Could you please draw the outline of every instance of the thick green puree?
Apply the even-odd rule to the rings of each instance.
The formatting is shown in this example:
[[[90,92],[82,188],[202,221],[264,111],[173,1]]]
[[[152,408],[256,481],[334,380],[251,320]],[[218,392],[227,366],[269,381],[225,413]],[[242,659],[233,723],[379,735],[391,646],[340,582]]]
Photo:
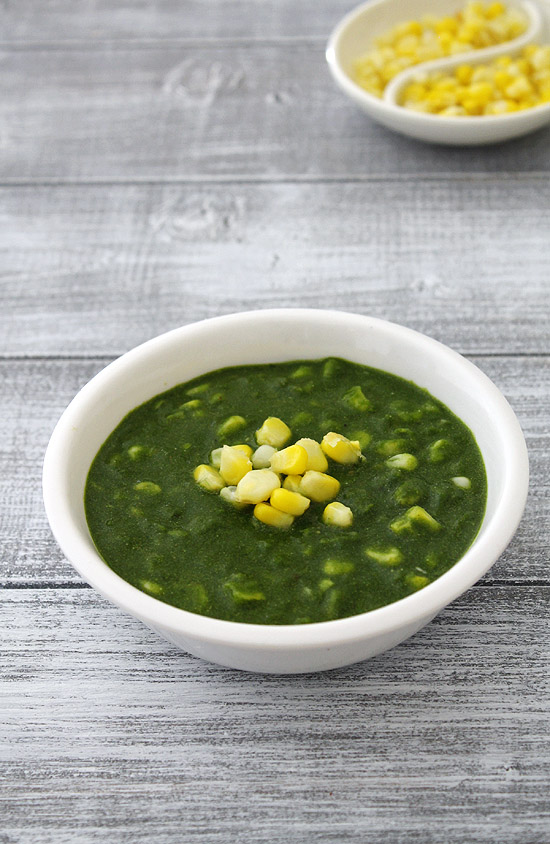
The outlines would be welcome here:
[[[176,607],[222,619],[261,624],[290,624],[316,622],[363,613],[403,598],[442,575],[462,556],[477,534],[486,506],[486,478],[482,458],[471,432],[450,410],[422,389],[393,375],[339,359],[234,367],[213,372],[161,394],[129,413],[100,449],[90,469],[85,494],[86,517],[96,546],[109,566],[132,585]],[[353,510],[353,524],[346,528],[323,524],[324,503],[314,503],[285,530],[267,525],[253,517],[253,507],[239,508],[197,484],[192,475],[197,465],[209,462],[211,451],[222,445],[248,444],[256,449],[255,432],[270,415],[284,420],[293,432],[288,445],[305,436],[319,441],[331,430],[360,442],[364,458],[349,466],[330,461],[327,472],[342,483],[337,499]],[[416,460],[392,459],[395,455],[412,455]]]

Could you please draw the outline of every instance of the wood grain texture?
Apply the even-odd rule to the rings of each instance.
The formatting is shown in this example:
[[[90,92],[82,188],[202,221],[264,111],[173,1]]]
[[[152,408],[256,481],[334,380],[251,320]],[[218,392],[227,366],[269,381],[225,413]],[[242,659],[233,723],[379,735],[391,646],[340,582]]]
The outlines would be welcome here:
[[[390,319],[427,333],[465,353],[548,353],[548,269],[550,258],[550,189],[546,180],[489,180],[393,183],[179,185],[16,187],[0,189],[0,252],[3,307],[0,313],[0,355],[115,355],[148,338],[180,324],[223,313],[280,306],[338,308]]]
[[[0,514],[0,538],[1,546],[0,583],[11,585],[78,583],[81,578],[64,559],[50,533],[42,505],[40,483],[43,455],[51,432],[60,414],[80,387],[107,363],[107,359],[84,361],[6,361],[0,364],[0,375],[5,388],[5,400],[0,407],[0,425],[5,434],[3,450],[0,454],[0,497],[4,505]],[[550,432],[548,428],[550,413],[550,358],[473,358],[504,392],[518,415],[526,436],[531,460],[532,492],[523,521],[512,543],[486,578],[490,581],[514,583],[540,581],[550,584],[547,530],[542,526],[550,524]]]
[[[240,177],[267,179],[357,177],[461,177],[466,173],[548,173],[550,128],[523,139],[485,148],[449,148],[432,146],[398,136],[374,123],[338,92],[329,77],[322,45],[298,44],[165,45],[139,48],[51,49],[7,50],[0,54],[0,69],[6,84],[0,107],[2,146],[0,181],[40,180],[67,181],[169,180]]]
[[[333,0],[313,6],[306,0],[228,0],[150,0],[128,0],[122,6],[107,0],[25,0],[24,4],[12,0],[4,0],[2,41],[9,44],[53,42],[57,44],[80,39],[85,44],[117,40],[143,41],[153,39],[170,40],[174,39],[246,37],[250,39],[269,39],[295,37],[317,38],[324,42],[335,23],[354,5],[348,0]]]
[[[1,612],[6,621],[2,656],[5,694],[0,700],[2,844],[42,844],[49,842],[220,842],[251,844],[299,844],[368,841],[374,844],[483,844],[542,844],[547,841],[550,744],[545,709],[549,687],[548,611],[550,588],[492,588],[473,588],[410,641],[373,660],[334,672],[296,677],[250,675],[211,666],[174,649],[136,621],[103,602],[91,589],[4,592]]]
[[[343,0],[317,4],[298,0],[4,0],[0,5],[0,69],[5,86],[0,101],[0,501],[0,618],[0,844],[345,844],[550,844],[549,676],[550,366],[548,282],[550,215],[548,129],[508,144],[476,149],[445,149],[416,143],[377,126],[335,90],[324,61],[324,45],[331,27],[353,3]],[[40,483],[43,454],[53,425],[76,391],[114,356],[171,327],[218,314],[271,306],[332,307],[389,318],[426,332],[470,356],[505,393],[523,425],[531,458],[531,488],[525,516],[509,548],[487,576],[408,642],[369,662],[324,674],[284,678],[244,674],[212,666],[176,650],[85,586],[54,543],[43,510]]]

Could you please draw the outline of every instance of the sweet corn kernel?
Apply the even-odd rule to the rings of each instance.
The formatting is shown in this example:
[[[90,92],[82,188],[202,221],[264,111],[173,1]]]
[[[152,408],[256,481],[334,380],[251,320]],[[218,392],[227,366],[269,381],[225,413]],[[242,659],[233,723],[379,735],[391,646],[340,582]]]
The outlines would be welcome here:
[[[314,501],[319,502],[329,501],[337,496],[340,489],[340,484],[338,480],[327,474],[312,470],[307,470],[303,476],[300,485],[299,492]]]
[[[281,488],[277,488],[271,495],[270,500],[271,505],[277,509],[295,516],[300,516],[307,510],[310,505],[310,499],[309,499],[297,492]]]
[[[223,478],[217,470],[206,464],[201,464],[195,468],[193,475],[195,481],[206,490],[210,492],[219,492],[225,485]]]
[[[361,449],[358,441],[351,441],[342,435],[334,432],[329,432],[323,438],[321,445],[323,452],[334,461],[344,464],[349,464],[358,462],[361,457]]]
[[[253,468],[256,469],[269,468],[271,457],[275,454],[276,450],[273,446],[267,445],[261,445],[256,450],[251,457]]]
[[[220,497],[229,503],[236,508],[240,509],[247,506],[238,500],[236,494],[236,486],[232,485],[223,487],[220,491]]]
[[[307,451],[301,445],[292,445],[275,453],[270,460],[271,469],[275,472],[280,472],[286,474],[301,474],[306,471],[308,459]]]
[[[423,76],[422,85],[415,79],[405,86],[400,103],[404,108],[452,117],[494,115],[504,114],[533,107],[547,102],[550,89],[550,46],[528,45],[519,57],[504,56],[487,63],[476,66],[462,65],[446,73],[438,72]]]
[[[238,483],[236,490],[236,499],[242,503],[255,504],[267,500],[275,489],[280,488],[280,480],[277,474],[268,469],[250,470]]]
[[[249,445],[245,444],[239,444],[232,446],[232,447],[241,451],[246,454],[247,457],[251,458],[252,454],[253,454],[253,450]]]
[[[260,429],[256,430],[256,438],[259,445],[269,445],[279,449],[291,438],[291,430],[282,420],[276,417],[268,417],[264,422]]]
[[[412,471],[418,466],[418,461],[416,457],[409,453],[400,453],[391,457],[386,460],[386,465],[391,468]]]
[[[254,516],[260,521],[268,525],[280,528],[289,528],[293,523],[295,517],[291,515],[275,508],[269,504],[263,503],[258,503],[254,508]]]
[[[376,39],[371,50],[356,60],[354,68],[356,83],[375,96],[381,97],[388,82],[404,69],[428,61],[488,47],[510,41],[526,30],[527,23],[525,16],[515,9],[509,9],[502,3],[469,3],[454,15],[438,18],[432,15],[426,15],[419,21],[407,21],[396,26]],[[468,71],[462,71],[459,77],[462,84],[469,84],[472,78]],[[418,111],[423,110],[417,105],[409,107]],[[450,107],[454,104],[447,104],[442,107]]]
[[[307,461],[306,470],[314,470],[322,472],[325,472],[328,467],[328,462],[323,452],[320,444],[316,441],[310,438],[302,438],[295,443],[305,449],[307,453]]]
[[[282,485],[284,489],[294,492],[300,492],[300,485],[302,481],[302,475],[288,475],[284,480]]]
[[[324,509],[322,517],[324,523],[331,526],[342,527],[349,527],[353,522],[353,514],[351,509],[340,502],[331,502]]]
[[[471,485],[471,482],[469,478],[462,476],[456,476],[451,478],[454,485],[462,489],[470,489]]]
[[[222,449],[220,464],[220,474],[227,485],[234,485],[238,484],[242,477],[252,470],[252,464],[248,456],[238,448],[224,445]]]
[[[214,468],[219,470],[221,463],[222,446],[211,451],[210,458],[210,463]]]

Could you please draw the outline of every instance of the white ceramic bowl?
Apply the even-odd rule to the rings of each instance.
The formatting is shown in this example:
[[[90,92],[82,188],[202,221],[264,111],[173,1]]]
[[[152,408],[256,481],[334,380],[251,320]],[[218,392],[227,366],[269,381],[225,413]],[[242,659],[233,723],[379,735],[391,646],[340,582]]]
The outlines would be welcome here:
[[[439,611],[481,577],[497,559],[513,535],[523,511],[528,486],[528,461],[524,439],[515,415],[501,393],[479,369],[449,348],[408,328],[370,317],[322,310],[281,309],[234,314],[185,326],[154,338],[117,359],[93,378],[78,394],[61,417],[53,433],[45,456],[43,482],[46,511],[54,534],[67,558],[84,578],[104,596],[186,651],[222,665],[260,672],[296,673],[330,669],[359,661],[393,647],[427,624]],[[172,607],[134,588],[112,571],[99,556],[88,532],[83,503],[84,488],[89,467],[99,447],[123,417],[136,406],[179,383],[224,366],[318,358],[336,356],[392,372],[426,388],[460,417],[473,431],[484,458],[488,480],[488,500],[485,518],[475,543],[449,571],[421,591],[375,611],[333,621],[297,626],[252,625],[212,619]]]
[[[479,64],[500,55],[513,55],[528,43],[549,37],[548,4],[537,4],[527,0],[513,0],[506,5],[522,10],[530,22],[528,29],[522,36],[500,45],[422,64],[398,74],[386,88],[383,100],[370,94],[359,86],[353,79],[353,63],[369,49],[375,38],[405,20],[416,19],[427,13],[442,17],[453,13],[464,6],[466,0],[407,0],[406,4],[393,0],[370,0],[347,14],[331,33],[327,47],[326,56],[333,77],[340,89],[375,120],[391,129],[419,140],[449,145],[478,145],[494,143],[524,135],[550,122],[550,103],[518,112],[495,116],[469,117],[445,117],[438,115],[417,113],[396,104],[396,97],[402,85],[420,71],[449,68],[462,63]]]

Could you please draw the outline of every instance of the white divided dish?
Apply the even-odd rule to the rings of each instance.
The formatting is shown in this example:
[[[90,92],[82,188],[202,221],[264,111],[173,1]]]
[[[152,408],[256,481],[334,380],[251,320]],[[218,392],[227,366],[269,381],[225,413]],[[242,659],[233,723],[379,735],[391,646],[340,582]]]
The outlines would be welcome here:
[[[403,87],[420,73],[453,68],[463,63],[481,64],[503,55],[515,56],[528,43],[548,41],[550,28],[548,3],[517,0],[506,5],[510,8],[521,10],[528,21],[528,28],[520,37],[495,46],[419,64],[400,73],[386,87],[383,98],[379,98],[360,87],[354,80],[353,63],[369,50],[375,39],[405,20],[418,19],[427,14],[441,17],[455,13],[465,5],[466,0],[410,0],[405,4],[392,0],[373,0],[354,9],[337,25],[329,39],[326,56],[332,76],[342,91],[375,120],[391,129],[419,140],[449,145],[482,145],[506,140],[524,135],[550,123],[550,103],[521,111],[499,115],[451,117],[417,112],[398,105],[399,94]]]
[[[528,483],[528,462],[525,442],[515,415],[498,389],[479,369],[446,346],[412,330],[379,319],[333,311],[284,309],[240,313],[189,325],[154,338],[117,359],[91,380],[70,403],[52,434],[44,462],[43,487],[46,510],[53,533],[66,556],[83,578],[104,596],[184,650],[222,665],[258,672],[297,673],[330,669],[366,659],[398,644],[429,622],[437,613],[479,579],[498,558],[514,534],[524,508]],[[84,491],[89,468],[100,446],[127,413],[155,395],[199,375],[225,366],[320,358],[334,356],[388,371],[418,384],[442,401],[471,428],[484,458],[488,482],[488,502],[481,529],[472,546],[450,570],[420,591],[379,609],[351,617],[319,623],[282,626],[237,623],[198,615],[176,608],[138,590],[118,576],[99,556],[88,530],[84,507]],[[116,636],[116,615],[112,635]]]

